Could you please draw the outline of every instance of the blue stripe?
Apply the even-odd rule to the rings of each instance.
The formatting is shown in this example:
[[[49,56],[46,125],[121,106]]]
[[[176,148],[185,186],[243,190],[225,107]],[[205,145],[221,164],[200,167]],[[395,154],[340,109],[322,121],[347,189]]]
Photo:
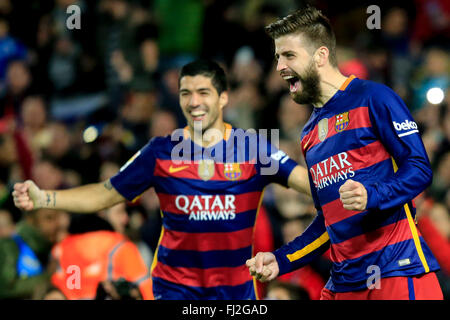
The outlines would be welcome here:
[[[372,265],[376,265],[380,267],[382,278],[397,276],[410,276],[423,274],[424,270],[416,249],[412,238],[386,247],[378,251],[373,252],[354,259],[349,259],[339,263],[333,263],[331,274],[331,280],[327,285],[327,289],[338,292],[344,292],[358,290],[367,289],[366,282],[371,273],[367,273],[367,268]],[[398,261],[409,257],[411,263],[404,266],[399,266]],[[439,269],[438,264],[431,264],[429,270],[434,271]],[[420,236],[421,243],[424,244],[423,240]]]
[[[368,167],[355,171],[355,175],[352,177],[348,177],[355,181],[361,182],[366,185],[377,182],[381,179],[388,176],[392,176],[393,172],[391,159],[387,159]],[[335,200],[339,198],[339,188],[346,180],[340,180],[334,183],[317,191],[320,201],[321,205],[324,205]]]
[[[164,217],[163,224],[166,229],[177,231],[192,233],[217,232],[229,232],[241,230],[246,228],[253,227],[256,219],[256,209],[235,214],[235,218],[231,220],[214,220],[208,221],[203,220],[199,221],[194,219],[189,220],[189,214],[176,214],[164,211],[163,212]]]
[[[251,258],[252,246],[247,247],[235,250],[218,250],[201,252],[192,250],[172,250],[160,245],[158,249],[158,261],[163,263],[172,267],[201,268],[204,269],[208,268],[229,267],[236,267],[244,265],[247,259]]]
[[[328,234],[329,234],[331,243],[336,244],[350,239],[357,236],[368,233],[377,229],[400,221],[407,218],[403,210],[394,209],[392,210],[379,211],[377,210],[365,211],[338,222],[332,225],[327,227]]]
[[[236,194],[236,195],[250,192],[261,191],[267,183],[263,180],[262,176],[256,174],[256,175],[247,180],[227,181],[207,181],[191,179],[186,179],[154,176],[154,181],[155,191],[158,193],[172,194],[174,195],[178,194],[191,195],[210,195],[212,190],[214,190],[214,194],[222,195],[227,194]]]
[[[408,286],[409,300],[415,300],[415,294],[414,289],[413,278],[411,277],[407,277],[408,282]]]
[[[366,128],[351,129],[338,133],[322,142],[308,149],[307,154],[307,158],[308,166],[310,167],[319,162],[325,160],[323,155],[331,155],[350,151],[348,150],[358,149],[376,141],[372,127]],[[335,130],[334,126],[333,128],[328,128],[328,130]],[[323,152],[324,147],[328,152]],[[347,143],[342,143],[343,140]]]
[[[187,286],[180,284],[176,284],[154,276],[153,281],[153,291],[155,299],[160,300],[255,300],[256,298],[252,279],[243,284],[235,286],[219,286],[207,288]]]

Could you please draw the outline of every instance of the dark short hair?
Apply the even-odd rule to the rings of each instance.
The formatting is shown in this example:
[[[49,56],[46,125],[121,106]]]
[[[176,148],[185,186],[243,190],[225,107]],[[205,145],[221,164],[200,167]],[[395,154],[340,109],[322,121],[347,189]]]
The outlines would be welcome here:
[[[316,49],[323,45],[329,49],[329,61],[332,66],[337,67],[336,48],[336,40],[335,35],[329,20],[321,11],[311,6],[308,6],[303,9],[298,10],[291,14],[272,23],[265,27],[265,31],[271,38],[276,39],[282,36],[296,33],[304,35],[312,46]]]
[[[211,78],[212,85],[214,86],[220,96],[221,92],[227,91],[228,87],[225,71],[223,69],[219,64],[214,61],[205,59],[200,59],[187,64],[182,67],[179,77],[179,85],[182,78],[186,76],[191,76],[202,75]]]

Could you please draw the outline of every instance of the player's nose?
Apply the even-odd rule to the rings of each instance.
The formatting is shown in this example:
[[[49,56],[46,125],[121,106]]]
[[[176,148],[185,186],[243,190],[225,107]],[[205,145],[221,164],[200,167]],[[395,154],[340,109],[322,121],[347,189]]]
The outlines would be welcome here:
[[[281,57],[280,57],[277,62],[277,68],[276,70],[280,72],[288,68],[287,67],[287,66],[283,58]]]
[[[195,93],[191,95],[190,104],[189,104],[191,109],[197,107],[201,105],[201,99],[200,95],[199,95]]]

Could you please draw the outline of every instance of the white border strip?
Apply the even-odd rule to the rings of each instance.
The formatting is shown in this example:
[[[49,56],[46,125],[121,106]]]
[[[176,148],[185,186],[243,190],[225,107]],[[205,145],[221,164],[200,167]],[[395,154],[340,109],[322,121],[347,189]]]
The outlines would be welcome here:
[[[411,131],[397,135],[399,136],[397,137],[401,137],[416,133],[420,132],[418,130],[414,130],[412,131]]]

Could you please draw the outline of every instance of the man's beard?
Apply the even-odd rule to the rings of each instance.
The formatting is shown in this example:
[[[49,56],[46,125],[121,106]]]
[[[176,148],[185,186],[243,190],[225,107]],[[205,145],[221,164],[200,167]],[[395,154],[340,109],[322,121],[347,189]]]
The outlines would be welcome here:
[[[296,103],[301,104],[312,104],[314,105],[320,103],[321,98],[320,83],[320,76],[318,72],[315,68],[313,63],[310,63],[302,76],[297,75],[301,83],[301,91],[297,92],[291,92],[291,96]]]

